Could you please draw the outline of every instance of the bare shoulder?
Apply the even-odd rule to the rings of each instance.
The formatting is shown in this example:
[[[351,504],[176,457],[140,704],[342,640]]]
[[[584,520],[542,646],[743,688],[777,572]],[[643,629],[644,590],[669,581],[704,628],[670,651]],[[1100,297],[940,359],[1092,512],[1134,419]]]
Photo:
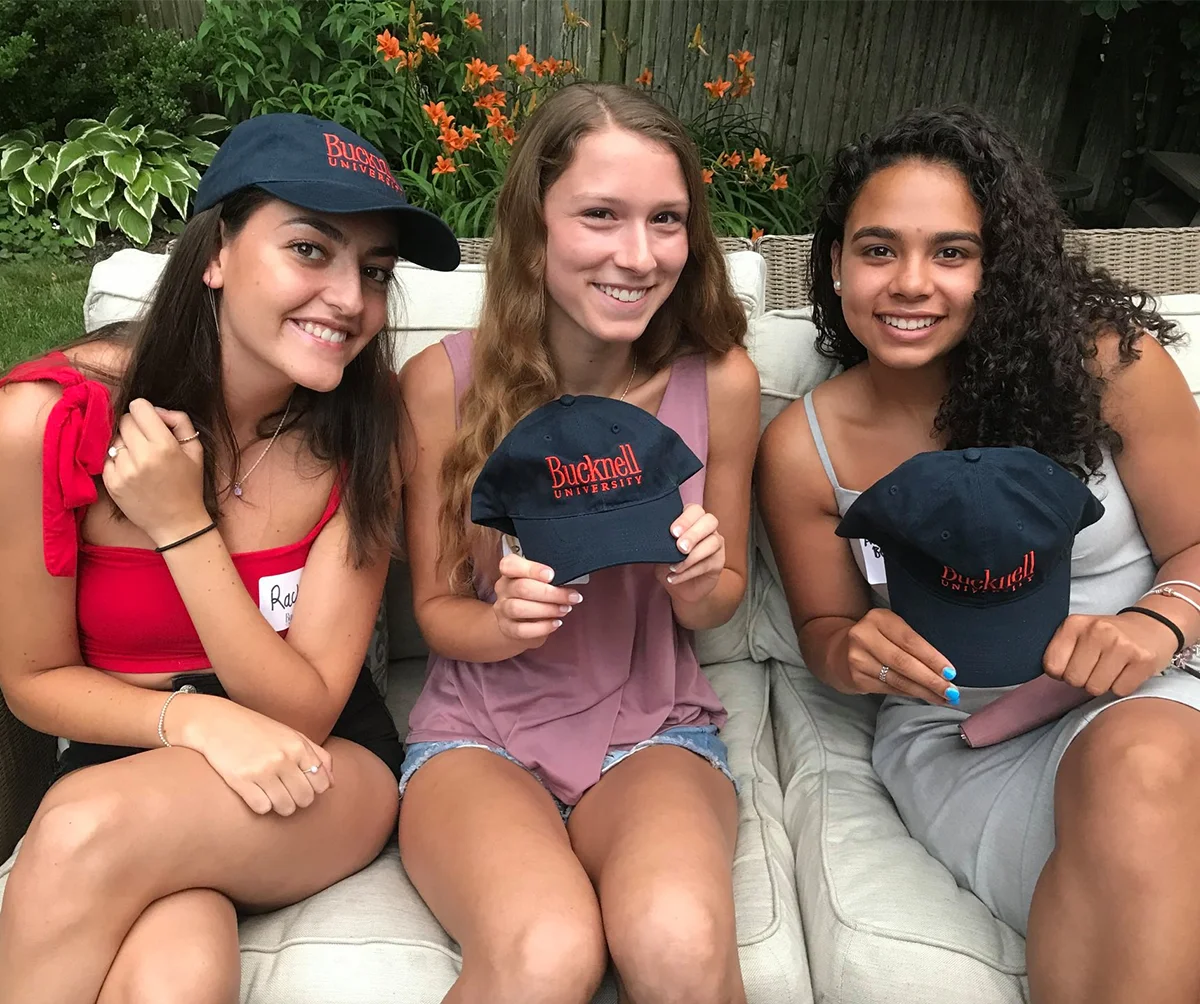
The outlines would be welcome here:
[[[0,465],[11,475],[20,476],[20,472],[32,463],[36,472],[40,463],[44,435],[49,414],[62,395],[62,388],[48,381],[31,381],[9,384],[0,389]]]
[[[720,355],[710,359],[707,365],[707,376],[710,394],[720,398],[736,398],[752,394],[757,401],[760,387],[758,370],[746,350],[741,347],[734,347]]]
[[[1144,334],[1136,341],[1136,357],[1126,362],[1120,356],[1118,336],[1113,331],[1098,336],[1096,362],[1105,381],[1103,412],[1106,420],[1120,433],[1148,422],[1164,421],[1172,417],[1193,419],[1196,408],[1190,389],[1177,361],[1152,335]]]
[[[769,423],[761,438],[756,462],[756,479],[764,496],[786,496],[792,505],[803,503],[822,512],[836,514],[837,507],[832,488],[821,461],[803,400],[799,399],[792,402]]]
[[[454,376],[449,356],[440,342],[429,346],[408,360],[402,368],[400,375],[400,390],[406,406],[415,416],[426,409],[439,409],[453,403],[454,387]]]

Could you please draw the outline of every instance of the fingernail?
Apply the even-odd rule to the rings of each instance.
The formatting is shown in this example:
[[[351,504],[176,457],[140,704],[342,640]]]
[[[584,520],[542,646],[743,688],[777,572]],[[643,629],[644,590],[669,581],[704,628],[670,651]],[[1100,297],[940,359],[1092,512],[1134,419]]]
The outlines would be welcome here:
[[[950,686],[945,693],[946,699],[952,704],[958,704],[960,699],[960,692],[956,687]]]
[[[563,622],[562,620],[555,620],[553,623],[555,628],[558,628],[562,626]]]
[[[572,610],[572,606],[567,606],[563,605],[565,606],[560,606],[560,613],[564,614],[568,614]]]
[[[555,574],[552,569],[547,569],[543,574],[543,576],[547,582],[553,581]]]
[[[956,678],[956,670],[950,666],[946,666],[942,671],[943,676],[948,682]]]
[[[689,542],[685,540],[680,540],[678,543],[678,547],[680,551],[686,554],[689,550],[690,546]]]
[[[672,575],[668,575],[666,578],[666,582],[669,584],[673,584],[676,578]]]
[[[682,529],[676,525],[671,528],[671,533],[674,537],[678,537],[682,533]]]
[[[569,599],[572,605],[580,603],[583,599],[582,595],[576,592],[572,592],[569,597]]]

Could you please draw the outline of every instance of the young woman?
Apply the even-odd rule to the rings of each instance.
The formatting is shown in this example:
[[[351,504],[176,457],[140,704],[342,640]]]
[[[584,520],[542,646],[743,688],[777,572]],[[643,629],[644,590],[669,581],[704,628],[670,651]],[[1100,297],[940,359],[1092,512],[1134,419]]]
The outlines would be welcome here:
[[[405,507],[417,619],[434,654],[426,687],[414,709],[401,785],[400,846],[406,870],[435,915],[463,948],[463,973],[446,1000],[564,1004],[590,1001],[611,953],[628,1001],[744,1001],[736,950],[731,873],[737,822],[735,791],[718,731],[726,713],[696,662],[688,632],[722,624],[743,597],[751,466],[757,434],[758,373],[741,346],[746,326],[709,223],[698,156],[677,119],[646,96],[611,84],[566,87],[538,110],[518,142],[499,200],[479,329],[450,337],[415,358],[402,373],[402,392],[414,423],[418,458],[407,487]],[[552,586],[553,569],[502,551],[499,536],[470,527],[472,483],[490,453],[521,417],[561,394],[609,396],[642,407],[676,430],[707,466],[681,489],[686,507],[672,526],[680,559],[670,566],[630,565],[593,572],[587,585]]]
[[[1179,644],[1172,628],[1150,615],[1117,612],[1136,603],[1176,625],[1188,644],[1200,638],[1199,588],[1176,586],[1181,598],[1147,594],[1157,580],[1200,581],[1200,415],[1177,366],[1162,346],[1175,336],[1139,295],[1063,251],[1062,216],[1045,178],[1010,138],[969,110],[915,114],[837,157],[814,243],[811,278],[820,349],[845,369],[778,417],[762,439],[758,471],[761,506],[807,665],[821,679],[844,693],[885,693],[874,741],[874,764],[911,832],[1000,918],[1027,935],[1030,986],[1036,1002],[1195,1001],[1200,997],[1200,863],[1190,838],[1200,824],[1200,680],[1168,667]],[[998,691],[953,686],[954,667],[873,595],[836,526],[856,495],[918,452],[1014,444],[1032,448],[1075,470],[1104,501],[1104,517],[1075,538],[1071,612],[1044,652],[1044,670],[1097,697],[1053,723],[988,748],[968,749],[957,734],[962,717],[994,700]]]
[[[398,408],[385,329],[391,271],[398,254],[443,269],[458,263],[457,243],[441,222],[406,205],[379,154],[348,130],[304,116],[270,115],[238,125],[216,156],[197,192],[195,209],[141,322],[19,367],[0,380],[0,622],[0,684],[9,707],[30,726],[71,741],[15,860],[0,912],[0,1001],[70,1004],[165,1000],[233,1004],[239,989],[237,910],[270,910],[298,901],[367,865],[384,845],[395,821],[401,746],[380,696],[360,670],[391,554],[398,500]]]

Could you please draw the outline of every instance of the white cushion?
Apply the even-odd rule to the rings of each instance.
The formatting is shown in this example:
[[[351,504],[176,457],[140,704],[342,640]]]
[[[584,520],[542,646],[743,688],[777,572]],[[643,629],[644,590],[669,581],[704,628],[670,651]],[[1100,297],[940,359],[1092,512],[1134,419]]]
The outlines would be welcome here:
[[[824,1004],[940,1004],[997,1004],[1027,1001],[1023,939],[988,911],[974,895],[958,887],[950,873],[910,836],[871,765],[870,755],[877,702],[874,698],[841,695],[811,677],[803,667],[770,664],[772,711],[784,798],[784,817],[795,855],[797,886],[809,952],[814,998]]]

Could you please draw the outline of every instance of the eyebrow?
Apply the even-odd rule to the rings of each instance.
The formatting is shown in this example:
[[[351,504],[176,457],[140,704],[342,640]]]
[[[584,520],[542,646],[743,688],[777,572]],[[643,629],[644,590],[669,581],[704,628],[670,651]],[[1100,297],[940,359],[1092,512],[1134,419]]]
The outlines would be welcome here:
[[[310,216],[298,216],[287,220],[284,226],[301,225],[311,227],[333,241],[343,246],[348,246],[349,242],[342,232],[321,218]],[[370,249],[367,253],[367,257],[398,257],[398,249],[393,245],[382,245]]]
[[[621,206],[627,206],[627,201],[615,195],[595,192],[584,192],[575,197],[581,202],[600,203]],[[659,210],[664,209],[686,210],[689,205],[687,199],[681,200],[668,200],[659,205]]]
[[[972,243],[981,248],[983,244],[981,237],[972,231],[958,230],[937,232],[931,236],[930,243],[937,244],[949,243],[962,241]],[[852,236],[851,240],[855,241],[864,237],[874,237],[885,240],[894,241],[900,241],[900,234],[893,229],[876,226],[868,226],[859,229]]]

